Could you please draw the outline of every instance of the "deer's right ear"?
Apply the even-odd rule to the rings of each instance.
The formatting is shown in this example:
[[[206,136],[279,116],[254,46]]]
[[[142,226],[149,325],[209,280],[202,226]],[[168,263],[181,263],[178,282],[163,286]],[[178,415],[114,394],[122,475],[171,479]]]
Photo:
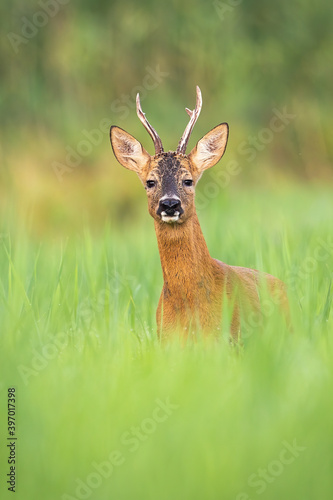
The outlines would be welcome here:
[[[227,123],[222,123],[214,128],[199,140],[197,144],[190,153],[189,157],[200,175],[201,175],[203,171],[215,165],[221,158],[225,151],[228,139],[229,128]]]
[[[114,154],[119,163],[126,168],[134,171],[139,174],[150,160],[150,156],[139,141],[122,129],[116,126],[112,126],[110,130],[110,139]]]

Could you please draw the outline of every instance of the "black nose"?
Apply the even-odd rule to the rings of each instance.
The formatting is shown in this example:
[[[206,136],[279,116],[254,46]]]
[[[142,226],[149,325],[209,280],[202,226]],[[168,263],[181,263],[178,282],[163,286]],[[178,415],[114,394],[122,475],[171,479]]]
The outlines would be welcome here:
[[[181,204],[180,200],[173,198],[166,198],[168,199],[161,200],[159,204],[158,212],[157,212],[160,216],[162,212],[164,212],[170,216],[174,215],[177,210],[180,214],[184,211],[181,208]]]

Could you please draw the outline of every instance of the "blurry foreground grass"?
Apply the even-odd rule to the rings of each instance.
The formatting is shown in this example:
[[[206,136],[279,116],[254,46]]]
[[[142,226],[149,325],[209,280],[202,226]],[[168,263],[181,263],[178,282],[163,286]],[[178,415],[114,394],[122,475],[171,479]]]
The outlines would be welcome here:
[[[7,387],[17,387],[17,498],[21,500],[90,498],[95,499],[230,499],[234,500],[265,499],[330,499],[333,494],[333,439],[332,424],[333,402],[332,318],[331,309],[332,292],[333,246],[331,227],[333,204],[331,192],[290,189],[278,192],[231,191],[228,199],[216,198],[199,215],[212,256],[233,264],[259,268],[280,277],[289,285],[294,332],[291,336],[275,317],[262,335],[254,333],[239,351],[222,341],[211,346],[193,345],[182,348],[176,343],[160,347],[155,334],[155,311],[162,283],[158,253],[152,222],[147,214],[140,222],[121,231],[106,226],[103,232],[94,235],[88,227],[62,241],[49,239],[41,243],[31,238],[26,228],[14,218],[1,222],[1,331],[0,367],[1,430],[1,498],[12,498],[5,487],[8,449],[5,445]]]

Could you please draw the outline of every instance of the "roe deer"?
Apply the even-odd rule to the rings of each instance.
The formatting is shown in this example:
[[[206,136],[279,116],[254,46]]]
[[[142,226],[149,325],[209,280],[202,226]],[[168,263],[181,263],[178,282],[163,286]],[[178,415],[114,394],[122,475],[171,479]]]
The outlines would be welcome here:
[[[263,276],[269,290],[280,302],[287,304],[283,283],[271,275],[242,267],[230,266],[211,257],[201,230],[194,203],[195,187],[203,172],[217,163],[225,153],[228,137],[228,123],[223,123],[217,126],[200,139],[190,154],[186,155],[186,148],[190,135],[200,113],[202,105],[201,90],[197,87],[196,108],[192,111],[186,108],[190,120],[179,143],[176,151],[164,152],[161,140],[154,128],[148,122],[141,108],[139,94],[136,99],[138,116],[153,140],[155,147],[155,155],[151,156],[135,138],[119,127],[112,126],[110,132],[112,147],[116,158],[122,166],[137,173],[147,192],[149,213],[154,219],[155,228],[163,273],[164,283],[156,314],[159,336],[165,337],[177,331],[184,337],[201,332],[205,335],[218,332],[221,327],[223,301],[224,295],[232,301],[231,334],[236,341],[239,337],[241,321],[240,314],[243,310],[260,312],[258,288],[260,276]]]

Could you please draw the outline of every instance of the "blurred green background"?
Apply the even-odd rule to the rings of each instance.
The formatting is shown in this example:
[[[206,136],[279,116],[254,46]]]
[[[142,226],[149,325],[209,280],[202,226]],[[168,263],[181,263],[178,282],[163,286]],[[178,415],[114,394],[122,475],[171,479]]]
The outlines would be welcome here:
[[[6,488],[7,458],[7,387],[16,387],[17,493],[18,500],[142,499],[181,500],[328,500],[333,498],[333,407],[332,316],[333,291],[332,102],[333,10],[326,0],[271,1],[253,0],[159,2],[155,1],[15,0],[1,3],[0,85],[0,498],[13,498]],[[225,322],[219,341],[211,345],[189,344],[185,348],[176,342],[160,346],[156,336],[155,313],[163,281],[153,223],[147,212],[145,193],[137,177],[117,164],[110,147],[108,129],[114,123],[137,137],[152,154],[152,141],[135,114],[135,93],[140,92],[143,110],[162,138],[166,150],[175,149],[188,120],[184,107],[194,107],[197,83],[203,92],[203,108],[188,147],[223,120],[230,124],[229,144],[222,162],[204,174],[196,193],[197,210],[211,255],[230,264],[265,270],[286,282],[289,293],[293,331],[291,335],[278,311],[266,315],[267,325],[257,324],[241,346],[230,346]],[[115,449],[123,453],[125,461],[106,479],[96,472]],[[175,407],[164,423],[151,421],[160,402],[170,401]],[[122,437],[143,432],[132,450]]]
[[[78,0],[27,2],[14,0],[0,6],[2,33],[0,41],[1,181],[1,206],[5,206],[9,198],[23,214],[33,209],[35,218],[34,231],[42,234],[66,231],[79,225],[83,213],[95,226],[112,216],[115,224],[125,218],[133,220],[138,212],[138,199],[142,200],[141,186],[135,177],[121,169],[112,155],[107,130],[109,125],[116,124],[132,133],[152,152],[151,140],[137,118],[134,105],[135,93],[140,90],[143,109],[161,137],[167,150],[175,148],[187,122],[185,107],[194,107],[196,83],[203,92],[203,109],[189,145],[189,150],[202,135],[223,120],[230,124],[230,138],[224,162],[235,160],[242,166],[242,174],[232,178],[231,186],[256,184],[274,186],[280,183],[297,182],[323,183],[332,182],[333,139],[330,133],[333,71],[331,61],[333,50],[332,12],[326,1],[284,0],[276,3],[259,0],[248,2],[236,0],[207,2],[203,0],[177,2]],[[295,116],[280,132],[260,132],[269,126],[275,108]],[[255,156],[244,152],[251,141],[255,144]],[[93,134],[102,122],[104,129],[99,135]],[[199,189],[209,180],[209,172]]]

